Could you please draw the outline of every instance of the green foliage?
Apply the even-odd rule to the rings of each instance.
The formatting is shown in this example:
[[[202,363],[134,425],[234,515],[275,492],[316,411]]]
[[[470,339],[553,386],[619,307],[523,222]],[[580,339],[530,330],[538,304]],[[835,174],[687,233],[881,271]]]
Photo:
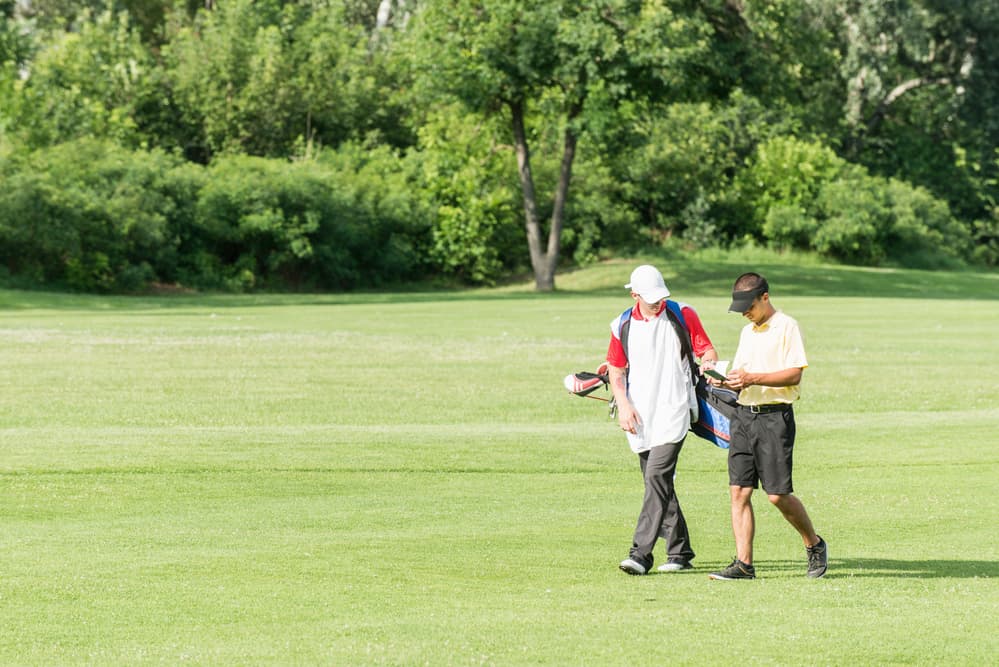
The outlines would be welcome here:
[[[54,284],[85,291],[126,291],[140,288],[157,278],[167,278],[178,263],[184,229],[190,226],[188,199],[197,189],[198,176],[177,159],[158,152],[131,152],[106,142],[83,139],[1,162],[0,169],[6,186],[0,196],[0,260],[10,274],[40,284]]]
[[[974,248],[972,254],[973,259],[980,264],[994,267],[999,265],[999,206],[993,212],[993,216],[991,220],[976,221],[973,227]]]
[[[886,222],[887,211],[876,181],[867,179],[834,180],[824,183],[814,202],[814,209],[819,217],[814,234],[810,236],[809,245],[825,256],[860,265],[879,265],[889,250],[879,242],[880,231]]]
[[[158,151],[132,152],[106,142],[81,140],[0,161],[0,174],[8,186],[0,195],[0,260],[8,277],[24,284],[53,284],[86,291],[135,291],[157,282],[240,291],[276,287],[339,289],[401,282],[423,276],[430,216],[417,198],[412,167],[387,148],[367,150],[352,145],[320,159],[293,163],[240,156],[224,158],[205,170]]]
[[[422,192],[423,182],[419,159],[402,155],[392,148],[348,142],[335,149],[326,150],[319,157],[319,162],[326,170],[327,178],[336,183],[343,197],[364,219],[369,241],[363,248],[353,251],[365,269],[363,286],[378,285],[395,285],[424,277],[431,268],[435,272],[439,270],[429,259],[432,211]]]
[[[639,210],[623,203],[628,191],[616,176],[613,166],[600,152],[584,151],[579,159],[575,179],[576,184],[567,207],[566,225],[563,231],[563,244],[566,256],[576,265],[584,266],[606,256],[615,249],[630,247],[633,243],[635,231],[639,226]]]
[[[954,218],[946,202],[933,196],[926,188],[913,186],[905,181],[895,179],[879,180],[879,186],[885,196],[888,218],[881,240],[889,255],[902,265],[919,268],[941,268],[953,266],[970,257],[972,242],[969,229]]]
[[[26,62],[32,45],[24,25],[17,17],[17,0],[0,0],[0,73],[5,70],[12,71]]]
[[[416,250],[426,230],[419,208],[405,190],[383,200],[379,198],[400,182],[401,165],[391,152],[383,149],[368,156],[348,148],[354,156],[339,160],[344,171],[330,168],[326,161],[305,161],[290,163],[245,156],[222,157],[207,170],[207,182],[198,200],[198,216],[214,255],[220,259],[224,287],[237,290],[258,287],[342,289],[378,285],[386,281],[397,282],[417,277],[422,263]]]
[[[758,143],[781,129],[778,121],[771,122],[766,111],[758,100],[737,91],[725,103],[716,105],[702,103],[643,108],[637,113],[633,126],[634,130],[614,157],[615,171],[624,176],[624,205],[631,207],[641,216],[639,225],[644,237],[658,242],[682,235],[692,244],[719,243],[751,230],[751,220],[746,220],[733,196],[733,181]]]
[[[997,265],[999,55],[999,8],[995,3],[879,2],[780,0],[763,3],[667,0],[390,2],[390,21],[375,24],[382,3],[371,0],[178,2],[151,0],[0,0],[0,157],[5,181],[2,255],[7,279],[95,290],[123,290],[155,281],[234,290],[367,285],[401,276],[444,276],[472,284],[488,284],[526,268],[525,221],[511,121],[520,112],[534,185],[539,247],[554,227],[563,266],[584,264],[620,251],[652,245],[686,249],[762,242],[856,263],[947,266],[964,260]],[[148,198],[111,193],[95,170],[109,170],[111,155],[151,189]],[[556,221],[563,150],[576,148],[564,214]],[[95,138],[103,148],[80,150],[107,159],[65,168],[72,150]],[[124,241],[124,230],[159,226],[162,242]],[[160,174],[142,172],[144,159],[159,166]],[[16,188],[40,195],[31,206]],[[249,154],[274,162],[242,161]]]
[[[11,96],[12,105],[5,113],[9,118],[10,131],[19,137],[28,148],[42,147],[79,138],[92,137],[111,140],[123,146],[140,147],[157,141],[144,133],[139,121],[138,109],[152,106],[160,95],[157,82],[160,75],[150,54],[130,26],[127,15],[104,12],[91,18],[86,14],[79,32],[53,32],[31,62],[28,77],[16,83],[16,95]]]
[[[754,202],[758,221],[762,220],[774,206],[795,207],[811,211],[814,203],[825,184],[838,179],[850,169],[849,165],[830,148],[818,142],[801,141],[789,136],[774,138],[761,144],[757,149],[750,167],[740,175],[742,192]],[[786,241],[777,230],[763,228],[767,237],[780,242]]]
[[[492,284],[503,272],[517,265],[523,255],[523,234],[518,232],[522,213],[518,208],[518,195],[510,148],[501,145],[498,138],[502,134],[495,121],[480,121],[450,106],[428,115],[420,133],[421,165],[425,190],[435,214],[429,258],[446,274],[474,284]]]
[[[186,124],[199,132],[193,139],[201,142],[208,153],[275,150],[284,136],[283,124],[289,121],[287,108],[294,95],[287,87],[287,64],[283,57],[283,38],[275,26],[280,24],[280,9],[276,1],[256,2],[237,0],[220,4],[214,11],[197,13],[193,24],[179,27],[163,51],[171,87],[181,115]],[[262,124],[251,126],[251,118]]]
[[[992,161],[992,169],[985,172],[986,176],[980,177],[981,185],[975,189],[980,193],[983,206],[983,217],[974,221],[972,225],[972,234],[974,245],[972,256],[975,262],[992,267],[999,265],[999,202],[999,157],[999,148],[993,150]]]
[[[341,3],[290,4],[270,1],[237,0],[220,4],[212,11],[199,11],[192,21],[179,21],[163,50],[171,92],[186,126],[190,127],[199,146],[186,149],[205,158],[218,154],[248,154],[283,158],[298,153],[302,145],[335,147],[348,140],[361,140],[371,133],[399,146],[413,141],[400,119],[406,112],[396,103],[399,69],[389,64],[390,48],[370,49],[368,36],[361,27],[347,23]]]
[[[868,174],[863,168],[850,164],[819,143],[778,138],[760,146],[753,163],[743,175],[743,193],[751,192],[758,216],[763,218],[762,237],[779,247],[813,249],[825,256],[856,264],[877,265],[887,260],[909,266],[931,267],[948,265],[967,257],[970,249],[970,236],[967,229],[952,217],[946,203],[934,198],[929,192],[895,179],[886,179]]]
[[[842,155],[882,176],[898,178],[926,188],[949,204],[951,211],[971,227],[971,222],[987,214],[977,182],[979,168],[992,172],[990,155],[999,141],[999,126],[994,119],[999,102],[999,5],[993,2],[940,2],[936,0],[819,3],[837,44],[842,112]]]

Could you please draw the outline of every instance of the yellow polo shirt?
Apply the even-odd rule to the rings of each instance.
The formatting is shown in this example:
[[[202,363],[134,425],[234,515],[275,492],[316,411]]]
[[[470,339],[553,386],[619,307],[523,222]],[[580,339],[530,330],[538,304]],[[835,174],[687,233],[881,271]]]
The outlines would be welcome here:
[[[777,311],[759,327],[752,323],[747,324],[741,332],[738,347],[732,363],[732,369],[742,368],[751,373],[769,373],[791,368],[805,368],[808,364],[798,323],[781,311]],[[761,405],[779,403],[791,403],[800,397],[799,385],[776,387],[753,385],[742,390],[737,401],[744,405]]]

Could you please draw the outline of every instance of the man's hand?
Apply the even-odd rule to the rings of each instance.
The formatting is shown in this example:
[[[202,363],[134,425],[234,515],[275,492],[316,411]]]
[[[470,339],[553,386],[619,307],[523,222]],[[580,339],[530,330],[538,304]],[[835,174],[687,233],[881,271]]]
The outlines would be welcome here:
[[[641,424],[641,420],[639,415],[629,400],[625,400],[618,408],[618,419],[620,427],[625,431],[629,433],[635,434],[638,428]]]
[[[737,391],[753,385],[776,387],[790,386],[799,384],[802,376],[803,368],[792,367],[784,370],[768,373],[750,373],[742,369],[736,369],[728,373],[725,386]]]
[[[724,384],[731,389],[736,391],[740,391],[744,388],[751,385],[749,373],[742,369],[737,369],[728,373]]]
[[[620,427],[626,432],[635,434],[641,425],[641,419],[628,397],[626,379],[626,369],[608,365],[609,383],[618,407],[618,419]]]

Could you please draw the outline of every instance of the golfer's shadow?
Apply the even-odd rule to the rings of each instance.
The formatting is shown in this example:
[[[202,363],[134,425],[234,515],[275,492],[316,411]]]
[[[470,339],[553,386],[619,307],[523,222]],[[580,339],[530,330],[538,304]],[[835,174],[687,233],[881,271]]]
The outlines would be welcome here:
[[[999,561],[930,559],[926,560],[909,560],[866,558],[842,558],[830,557],[827,577],[859,577],[882,578],[888,577],[911,578],[988,578],[999,577]],[[781,570],[801,570],[804,562],[779,560],[772,561],[759,561],[758,568]]]

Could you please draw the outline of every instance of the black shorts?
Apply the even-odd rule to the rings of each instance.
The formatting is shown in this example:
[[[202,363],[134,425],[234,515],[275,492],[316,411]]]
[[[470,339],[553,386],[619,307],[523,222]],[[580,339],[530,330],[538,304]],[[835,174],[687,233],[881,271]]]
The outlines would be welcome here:
[[[789,494],[793,492],[792,473],[793,448],[796,428],[792,406],[788,405],[786,409],[770,412],[754,413],[740,406],[731,422],[731,438],[728,457],[729,483],[733,486],[758,488],[761,484],[766,493],[774,495]]]

